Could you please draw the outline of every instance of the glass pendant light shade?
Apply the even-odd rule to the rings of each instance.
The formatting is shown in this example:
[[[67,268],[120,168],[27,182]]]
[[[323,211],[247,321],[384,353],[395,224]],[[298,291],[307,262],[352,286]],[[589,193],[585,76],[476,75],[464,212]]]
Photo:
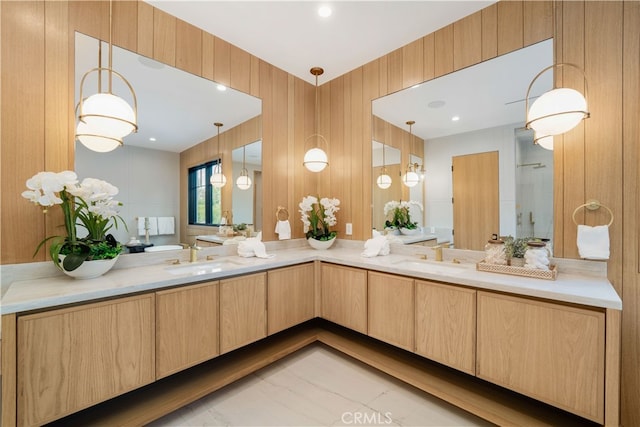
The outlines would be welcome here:
[[[588,116],[586,100],[580,92],[570,88],[558,88],[545,93],[538,98],[531,106],[529,110],[528,121],[529,127],[533,129],[536,133],[544,135],[557,135],[567,132],[577,126],[582,120]]]
[[[210,181],[211,185],[217,188],[225,187],[227,180],[224,174],[222,174],[222,170],[219,164],[214,167],[212,177],[211,175]]]
[[[79,122],[76,131],[76,137],[84,146],[93,151],[102,153],[111,151],[123,145],[122,139],[119,138],[102,135],[98,132],[94,131],[90,126],[83,122]]]
[[[537,144],[541,147],[548,150],[553,150],[554,148],[554,140],[553,136],[543,136],[545,137],[541,137],[534,140],[536,144]]]
[[[122,138],[133,132],[136,128],[136,119],[134,111],[130,105],[123,99],[110,93],[97,93],[90,96],[81,104],[80,121],[84,121],[92,129],[94,129],[102,135],[117,138]]]
[[[245,175],[241,175],[237,178],[236,183],[237,187],[241,190],[246,190],[250,188],[252,183],[251,179],[249,178],[248,174],[244,174]],[[245,173],[248,171],[244,170]]]
[[[403,184],[408,187],[413,187],[417,185],[420,181],[420,179],[419,175],[412,170],[409,170],[403,175],[402,180]]]
[[[376,182],[379,188],[384,189],[386,189],[390,187],[392,183],[392,179],[389,175],[385,173],[381,173],[378,177]]]
[[[323,170],[328,164],[328,158],[326,153],[321,149],[316,147],[309,150],[305,153],[303,163],[308,170],[312,172],[319,172]]]

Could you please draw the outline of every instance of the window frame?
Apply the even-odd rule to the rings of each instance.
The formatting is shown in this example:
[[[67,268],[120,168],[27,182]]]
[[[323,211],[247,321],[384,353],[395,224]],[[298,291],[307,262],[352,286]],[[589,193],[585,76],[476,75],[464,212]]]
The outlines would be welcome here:
[[[219,221],[214,223],[214,188],[210,181],[215,167],[223,162],[217,159],[199,165],[188,168],[187,191],[188,196],[187,207],[188,224],[196,226],[220,226]],[[205,170],[205,223],[197,222],[198,198],[198,189],[203,187],[198,185],[198,176],[201,170]],[[222,211],[220,199],[220,212]]]

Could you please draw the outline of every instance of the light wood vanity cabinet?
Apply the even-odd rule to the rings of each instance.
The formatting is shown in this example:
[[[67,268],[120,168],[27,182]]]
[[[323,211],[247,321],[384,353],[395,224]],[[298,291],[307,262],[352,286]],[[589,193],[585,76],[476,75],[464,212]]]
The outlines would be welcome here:
[[[48,311],[19,317],[17,324],[17,379],[17,425],[40,425],[77,411],[152,382],[155,378],[154,340],[155,334],[154,309],[154,294],[145,294],[139,296]]]
[[[414,307],[414,279],[369,271],[368,276],[368,335],[375,338],[409,351],[414,351],[414,326],[415,322]]]
[[[415,287],[415,307],[416,317],[415,338],[416,344],[415,349],[416,353],[443,364],[473,375],[475,374],[476,316],[476,291],[472,289],[420,280],[416,280]]]
[[[367,270],[330,264],[322,263],[321,268],[321,312],[323,318],[361,333],[367,334]]]
[[[315,306],[314,263],[300,265],[272,270],[267,273],[267,296],[268,336],[316,317],[314,311]]]
[[[266,273],[258,273],[220,281],[220,354],[225,353],[264,338],[267,334],[266,293]]]
[[[604,422],[605,315],[602,311],[478,291],[477,314],[477,376],[534,398],[564,409],[600,423]]]
[[[174,373],[215,357],[219,354],[218,335],[218,319],[219,281],[182,287],[156,292],[156,377],[160,378]]]

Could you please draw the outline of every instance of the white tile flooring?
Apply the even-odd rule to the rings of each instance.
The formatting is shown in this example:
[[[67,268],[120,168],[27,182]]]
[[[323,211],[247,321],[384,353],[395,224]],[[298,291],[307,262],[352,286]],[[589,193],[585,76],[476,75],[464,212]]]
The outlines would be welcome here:
[[[151,427],[186,426],[361,426],[365,425],[388,426],[489,426],[490,424],[342,354],[319,344],[314,344],[291,355],[249,376],[152,423]]]

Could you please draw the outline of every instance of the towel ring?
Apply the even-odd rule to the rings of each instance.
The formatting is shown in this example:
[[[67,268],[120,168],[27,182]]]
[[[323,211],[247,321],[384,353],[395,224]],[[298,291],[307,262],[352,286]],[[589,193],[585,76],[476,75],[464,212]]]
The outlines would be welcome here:
[[[276,213],[277,219],[280,221],[285,221],[289,219],[289,214],[288,210],[284,207],[280,206],[278,206]]]
[[[607,226],[611,226],[614,220],[614,216],[612,210],[608,207],[602,204],[597,200],[593,199],[589,199],[586,203],[579,206],[575,209],[572,215],[573,222],[578,226],[575,216],[581,208],[585,208],[589,210],[596,210],[601,207],[607,210],[611,218]]]

